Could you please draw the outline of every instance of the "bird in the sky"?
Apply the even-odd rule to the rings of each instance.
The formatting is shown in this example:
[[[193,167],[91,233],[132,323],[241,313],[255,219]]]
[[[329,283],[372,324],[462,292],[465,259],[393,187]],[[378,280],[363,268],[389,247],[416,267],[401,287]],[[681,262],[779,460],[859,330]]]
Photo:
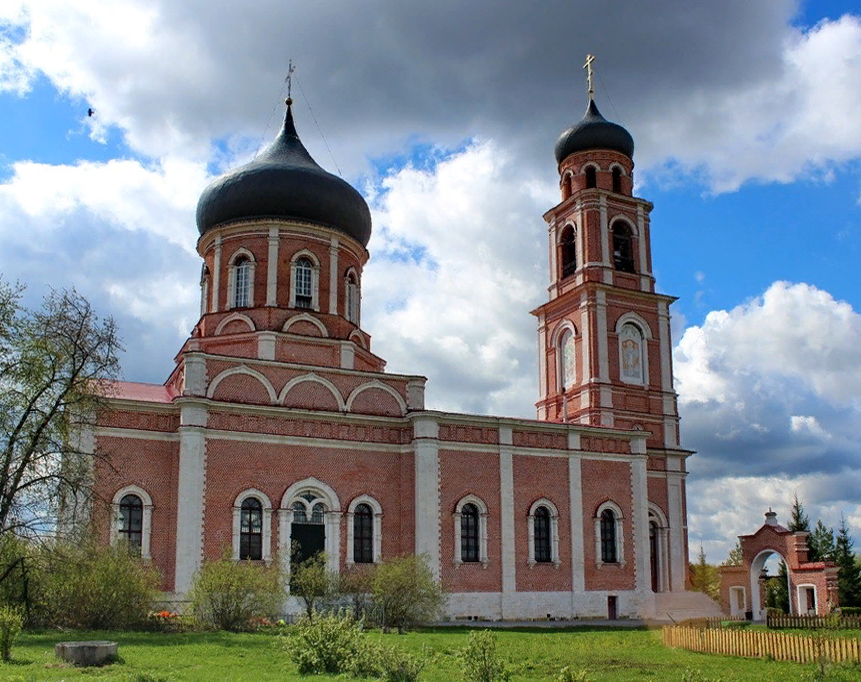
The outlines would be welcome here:
[[[89,108],[88,111],[88,117],[93,117],[95,113],[95,111],[93,108]]]

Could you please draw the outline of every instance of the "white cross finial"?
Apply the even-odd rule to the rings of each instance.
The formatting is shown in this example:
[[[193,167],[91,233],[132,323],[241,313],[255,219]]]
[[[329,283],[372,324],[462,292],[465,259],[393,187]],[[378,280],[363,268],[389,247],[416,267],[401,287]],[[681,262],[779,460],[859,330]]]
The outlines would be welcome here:
[[[595,59],[595,56],[591,54],[587,54],[585,63],[583,68],[587,69],[588,94],[590,102],[594,100],[593,75],[593,67],[592,65]]]
[[[287,98],[288,100],[292,100],[291,94],[292,86],[292,76],[295,70],[295,68],[292,62],[292,59],[290,59],[288,65],[288,72],[285,81],[287,84],[288,89]]]

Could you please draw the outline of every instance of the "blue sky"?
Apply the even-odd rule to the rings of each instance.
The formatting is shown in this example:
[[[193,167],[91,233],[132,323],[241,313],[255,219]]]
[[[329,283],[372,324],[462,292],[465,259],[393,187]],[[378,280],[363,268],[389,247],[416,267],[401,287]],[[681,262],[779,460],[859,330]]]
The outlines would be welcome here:
[[[29,284],[28,301],[36,302],[47,286],[75,286],[121,325],[127,350],[123,363],[126,379],[161,382],[197,316],[199,260],[194,252],[196,198],[215,172],[246,160],[278,128],[288,58],[297,61],[296,119],[303,141],[320,164],[342,174],[367,196],[373,212],[372,256],[363,280],[363,324],[392,371],[426,374],[433,408],[533,417],[537,386],[537,343],[530,311],[547,296],[546,229],[540,215],[557,201],[554,139],[586,109],[583,56],[597,54],[597,102],[604,116],[625,125],[636,139],[636,192],[652,202],[652,249],[659,290],[680,297],[673,310],[676,376],[686,446],[692,448],[689,509],[692,546],[702,542],[712,560],[721,560],[735,535],[758,527],[764,508],[787,509],[794,491],[830,525],[844,512],[861,540],[861,447],[854,441],[861,415],[861,171],[861,10],[856,3],[728,0],[722,3],[621,0],[551,4],[539,11],[516,1],[416,4],[374,0],[367,9],[336,0],[324,7],[269,0],[241,8],[226,1],[102,0],[73,4],[63,0],[11,0],[0,11],[0,273]]]

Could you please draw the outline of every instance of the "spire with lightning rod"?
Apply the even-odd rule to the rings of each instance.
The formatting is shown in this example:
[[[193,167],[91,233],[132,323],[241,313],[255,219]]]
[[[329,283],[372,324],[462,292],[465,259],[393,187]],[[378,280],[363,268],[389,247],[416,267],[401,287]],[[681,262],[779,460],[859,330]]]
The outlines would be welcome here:
[[[592,65],[595,59],[595,56],[591,54],[587,54],[585,63],[582,68],[587,69],[588,94],[590,102],[594,101],[593,74],[593,67]]]

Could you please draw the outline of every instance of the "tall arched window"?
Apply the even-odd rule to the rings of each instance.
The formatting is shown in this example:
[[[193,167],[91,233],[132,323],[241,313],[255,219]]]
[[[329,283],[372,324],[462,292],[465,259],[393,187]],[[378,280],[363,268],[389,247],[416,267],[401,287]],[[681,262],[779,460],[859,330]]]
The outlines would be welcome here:
[[[117,530],[120,538],[123,538],[136,553],[140,553],[141,551],[143,532],[143,502],[139,496],[132,494],[128,494],[122,497],[119,507],[119,521]]]
[[[241,507],[239,559],[261,560],[263,556],[263,509],[260,501],[252,496],[243,500]]]
[[[622,381],[630,383],[645,383],[645,344],[641,330],[634,323],[625,323],[620,330],[619,336],[620,372]]]
[[[373,511],[369,505],[365,503],[361,503],[355,507],[353,514],[353,559],[355,563],[374,563],[374,547],[373,528],[374,522]]]
[[[357,278],[354,272],[350,271],[347,275],[346,280],[346,316],[348,320],[354,324],[359,325],[359,290]]]
[[[575,232],[573,226],[569,225],[563,231],[560,243],[562,278],[572,275],[576,270],[577,265],[576,258],[576,243]]]
[[[608,508],[601,512],[600,523],[601,551],[601,561],[604,563],[617,563],[616,540],[616,520],[614,512]]]
[[[622,193],[621,185],[621,181],[622,173],[620,168],[617,166],[612,169],[612,178],[613,192],[618,193]]]
[[[597,179],[596,170],[594,166],[589,166],[585,169],[586,183],[586,188],[595,188],[597,185]]]
[[[479,545],[479,510],[475,504],[469,503],[462,506],[460,519],[461,525],[461,561],[465,563],[468,562],[477,562],[480,560]]]
[[[614,266],[616,270],[632,273],[635,273],[632,235],[629,226],[618,220],[613,226],[613,244]]]
[[[234,261],[233,272],[234,293],[232,307],[237,308],[249,307],[251,304],[251,262],[246,256],[241,256]]]
[[[551,516],[549,510],[544,506],[539,506],[534,513],[534,558],[537,563],[548,563],[552,561],[551,524]]]
[[[558,349],[559,357],[559,388],[562,393],[574,386],[576,379],[576,367],[574,337],[570,330],[565,330],[561,336]]]
[[[313,308],[313,284],[314,266],[310,259],[303,257],[296,261],[294,269],[295,303],[295,308]]]

